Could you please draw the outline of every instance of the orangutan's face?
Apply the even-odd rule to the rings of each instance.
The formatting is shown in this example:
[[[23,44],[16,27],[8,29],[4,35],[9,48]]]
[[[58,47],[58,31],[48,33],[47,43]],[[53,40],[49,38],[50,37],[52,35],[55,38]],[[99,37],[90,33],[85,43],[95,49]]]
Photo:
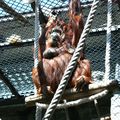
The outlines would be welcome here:
[[[48,33],[47,37],[47,41],[51,47],[57,47],[62,44],[63,40],[63,33],[62,29],[58,26],[57,26],[53,28],[52,28],[50,32]]]

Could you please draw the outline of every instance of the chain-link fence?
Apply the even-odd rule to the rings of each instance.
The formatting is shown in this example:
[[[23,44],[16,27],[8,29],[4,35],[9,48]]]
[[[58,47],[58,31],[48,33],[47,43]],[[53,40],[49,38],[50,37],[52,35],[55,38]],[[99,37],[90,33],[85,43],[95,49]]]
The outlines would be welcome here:
[[[34,94],[34,89],[31,77],[31,72],[33,65],[33,49],[32,51],[34,36],[34,19],[35,15],[31,7],[31,4],[25,4],[20,0],[1,0],[0,3],[0,69],[7,77],[18,92],[21,95],[30,96],[28,95]],[[90,33],[88,36],[86,40],[86,56],[91,62],[92,70],[92,74],[93,80],[97,81],[101,81],[104,79],[105,67],[105,59],[106,41],[106,37],[107,15],[107,2],[103,1],[104,2],[100,2],[94,19]],[[110,56],[110,79],[116,80],[120,81],[120,41],[119,43],[120,37],[120,11],[118,5],[119,4],[113,3],[112,10],[112,36]],[[53,10],[58,12],[58,17],[59,17],[65,20],[66,22],[68,19],[68,11],[67,13],[68,7],[68,1],[66,0],[41,0],[41,6],[43,13],[47,16],[52,15]],[[0,99],[5,99],[14,97],[14,96],[10,91],[6,84],[1,80],[0,81]],[[83,11],[84,17],[85,21],[87,17],[89,12],[91,3],[93,1],[82,0]],[[120,97],[118,92],[118,99],[113,99],[113,100],[115,104],[116,102],[119,107],[119,103]],[[17,44],[15,39],[13,39],[13,36],[19,40]],[[113,120],[117,120],[120,118],[117,118]],[[13,41],[10,43],[11,38]],[[119,111],[119,115],[120,117],[120,113]],[[115,116],[117,115],[112,115]]]

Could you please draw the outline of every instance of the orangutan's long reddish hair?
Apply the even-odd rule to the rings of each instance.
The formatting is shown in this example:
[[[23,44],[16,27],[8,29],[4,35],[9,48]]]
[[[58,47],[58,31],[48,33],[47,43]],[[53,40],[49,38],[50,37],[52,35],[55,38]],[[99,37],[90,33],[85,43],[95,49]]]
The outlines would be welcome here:
[[[67,24],[63,21],[59,19],[53,21],[50,26],[45,28],[43,33],[40,39],[40,51],[42,54],[40,55],[38,67],[37,68],[33,68],[32,73],[32,78],[35,85],[37,89],[37,94],[50,93],[54,93],[56,90],[58,86],[66,68],[72,56],[73,51],[71,53],[71,49],[74,50],[75,46],[76,47],[79,40],[84,26],[83,21],[81,10],[80,1],[78,0],[71,0],[69,4],[69,16],[70,20],[68,24]],[[76,90],[83,90],[86,85],[90,84],[92,80],[91,77],[91,73],[90,64],[89,60],[88,60],[83,57],[81,58],[83,59],[79,58],[79,59],[76,66],[71,78],[70,79],[68,83],[67,88],[76,88]],[[45,40],[46,38],[46,42],[41,42]],[[48,88],[49,86],[49,90]]]

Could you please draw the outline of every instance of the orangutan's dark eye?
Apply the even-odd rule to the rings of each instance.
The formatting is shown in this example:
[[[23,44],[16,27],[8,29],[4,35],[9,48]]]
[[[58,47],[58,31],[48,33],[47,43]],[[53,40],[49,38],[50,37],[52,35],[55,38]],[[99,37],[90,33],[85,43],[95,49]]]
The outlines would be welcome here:
[[[55,30],[52,30],[52,32],[55,32],[60,34],[61,36],[61,30],[57,29],[53,29]]]

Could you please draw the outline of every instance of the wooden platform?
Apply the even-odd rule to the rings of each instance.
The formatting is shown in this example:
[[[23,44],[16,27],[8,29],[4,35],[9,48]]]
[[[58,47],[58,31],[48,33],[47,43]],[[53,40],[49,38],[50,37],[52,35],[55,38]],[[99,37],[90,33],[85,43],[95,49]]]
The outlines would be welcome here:
[[[77,92],[76,89],[67,89],[64,93],[60,102],[62,104],[63,104],[63,100],[67,100],[67,102],[75,101],[78,100],[82,100],[82,99],[86,100],[88,98],[90,100],[94,100],[94,97],[98,98],[103,96],[104,95],[109,92],[113,92],[115,90],[119,88],[118,81],[114,80],[111,80],[105,83],[105,82],[94,83],[89,85],[88,90],[83,92]],[[25,102],[27,106],[33,106],[37,103],[36,102],[46,105],[47,108],[47,106],[50,102],[53,96],[53,95],[46,96],[38,95],[31,95],[33,96],[29,96],[25,98]]]

